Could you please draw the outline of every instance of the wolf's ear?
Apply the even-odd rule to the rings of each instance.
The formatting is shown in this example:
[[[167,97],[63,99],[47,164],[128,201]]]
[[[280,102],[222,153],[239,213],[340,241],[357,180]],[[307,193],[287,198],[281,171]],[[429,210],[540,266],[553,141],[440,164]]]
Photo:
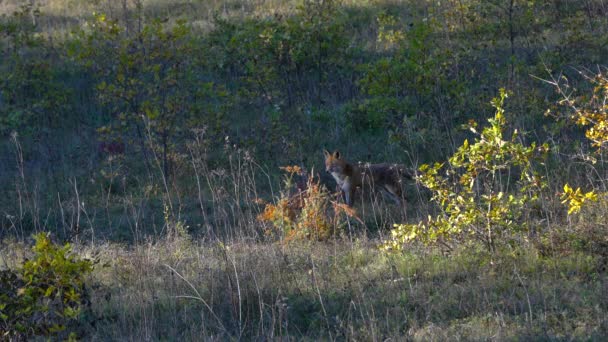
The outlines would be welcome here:
[[[331,156],[330,152],[325,149],[323,151],[325,158],[327,158]]]
[[[333,154],[333,155],[336,159],[340,159],[340,153],[337,149]]]

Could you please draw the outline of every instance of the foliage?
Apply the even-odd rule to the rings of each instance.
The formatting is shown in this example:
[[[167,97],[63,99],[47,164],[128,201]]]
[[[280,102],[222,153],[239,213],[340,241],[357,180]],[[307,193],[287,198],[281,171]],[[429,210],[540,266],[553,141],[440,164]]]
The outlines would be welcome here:
[[[52,243],[47,233],[34,234],[35,244],[32,249],[34,255],[31,260],[26,260],[17,271],[3,270],[0,276],[0,334],[5,337],[14,338],[26,338],[36,336],[71,338],[76,337],[75,331],[71,331],[82,314],[83,306],[88,302],[88,294],[85,288],[85,277],[93,270],[93,263],[85,259],[81,259],[72,253],[70,243],[60,247]]]
[[[270,158],[281,158],[277,165],[292,161],[299,149],[293,137],[301,135],[306,125],[315,130],[310,133],[324,134],[324,125],[318,123],[329,117],[338,121],[342,115],[333,111],[334,105],[351,96],[354,89],[355,57],[359,46],[353,43],[348,31],[349,20],[338,0],[308,0],[300,2],[289,15],[278,14],[234,20],[218,16],[214,18],[214,28],[204,41],[208,48],[208,63],[215,76],[225,80],[227,85],[235,95],[235,102],[246,115],[239,114],[233,121],[248,147],[255,147],[257,155]],[[301,124],[292,126],[293,121]]]
[[[564,191],[561,197],[562,201],[562,204],[567,204],[569,208],[568,210],[568,214],[579,213],[584,203],[590,201],[597,201],[599,196],[593,191],[583,193],[579,187],[575,190],[567,184],[565,184],[563,189]]]
[[[545,113],[560,119],[566,119],[568,123],[574,124],[585,129],[585,137],[591,141],[591,145],[596,150],[589,152],[584,152],[582,156],[584,160],[588,161],[592,164],[597,164],[599,160],[603,164],[605,152],[608,145],[608,79],[604,69],[600,68],[597,74],[590,74],[586,72],[580,72],[592,87],[589,95],[580,95],[571,90],[568,80],[565,76],[548,81],[563,98],[557,103],[568,108],[565,113],[550,109]],[[562,204],[568,204],[568,214],[578,214],[588,202],[597,202],[599,197],[605,196],[606,192],[598,192],[594,190],[584,193],[579,186],[574,190],[567,182],[563,187]],[[598,181],[603,182],[604,178]]]
[[[0,72],[3,76],[0,80],[0,135],[15,130],[25,136],[47,131],[61,126],[63,116],[69,109],[67,100],[70,93],[62,83],[58,75],[57,65],[53,65],[49,59],[54,53],[40,34],[37,25],[37,21],[41,14],[39,7],[32,2],[22,5],[9,17],[0,17],[0,58],[4,59],[0,65]]]
[[[576,95],[568,91],[569,86],[567,78],[563,76],[558,80],[554,80],[550,82],[563,97],[560,104],[570,107],[570,112],[566,115],[561,115],[547,110],[547,114],[553,114],[559,117],[566,116],[569,120],[586,129],[585,135],[592,143],[592,145],[600,151],[608,147],[608,77],[605,69],[600,69],[598,73],[594,75],[590,75],[586,73],[582,73],[585,78],[592,84],[593,88],[590,95]]]
[[[336,1],[307,0],[302,2],[291,16],[276,16],[262,20],[247,20],[242,23],[216,18],[217,29],[210,35],[210,44],[213,48],[216,62],[220,70],[236,76],[240,86],[239,93],[251,103],[281,108],[295,106],[310,101],[319,105],[324,102],[327,92],[338,82],[343,79],[343,70],[349,66],[349,43],[346,35],[344,15],[340,11]]]
[[[463,144],[450,159],[446,169],[440,162],[430,166],[425,164],[420,169],[419,181],[433,193],[432,201],[438,204],[442,213],[417,224],[396,224],[390,240],[384,243],[383,248],[389,250],[400,250],[404,243],[416,239],[428,243],[440,243],[450,248],[453,241],[473,239],[481,241],[492,251],[511,234],[525,232],[530,219],[526,214],[538,199],[546,181],[534,171],[534,163],[539,152],[547,152],[547,144],[537,148],[534,143],[530,146],[524,146],[519,140],[518,133],[515,129],[509,141],[503,138],[506,125],[503,106],[507,93],[502,89],[499,97],[491,101],[496,110],[494,118],[488,120],[490,125],[478,133],[474,121],[470,125],[470,130],[479,135],[471,145],[466,139]]]
[[[178,21],[176,25],[169,27],[160,20],[153,20],[145,25],[137,32],[128,34],[125,28],[102,14],[97,14],[86,30],[80,30],[70,44],[70,54],[98,76],[97,93],[102,103],[108,106],[112,120],[97,129],[109,141],[123,141],[126,135],[129,145],[138,142],[147,162],[145,142],[149,142],[151,150],[162,160],[162,170],[166,176],[171,172],[176,148],[176,138],[185,134],[189,128],[207,126],[217,128],[225,109],[221,102],[227,95],[224,88],[204,79],[198,63],[194,58],[196,50],[189,26],[183,21]]]
[[[280,233],[285,242],[304,240],[326,240],[338,233],[342,224],[340,213],[356,217],[352,209],[331,200],[331,196],[319,181],[310,176],[298,166],[290,166],[281,168],[287,172],[284,179],[285,190],[275,204],[267,203],[264,210],[258,217],[259,221],[270,223],[271,229],[267,230],[267,234],[273,234]],[[294,184],[294,177],[298,177],[299,181]],[[332,218],[330,208],[333,209],[334,214]],[[295,184],[295,192],[291,191]]]
[[[463,100],[471,86],[469,78],[463,78],[458,66],[462,59],[459,53],[447,46],[440,49],[431,48],[438,44],[437,33],[440,29],[438,22],[432,18],[416,21],[407,25],[399,18],[383,10],[377,17],[378,30],[377,41],[381,56],[359,66],[362,74],[358,81],[359,88],[366,97],[353,99],[350,104],[352,108],[348,114],[348,126],[355,131],[374,132],[383,132],[389,130],[389,139],[410,151],[421,148],[429,152],[435,152],[438,146],[451,139],[453,129],[462,120]],[[411,139],[418,134],[424,135],[425,139]],[[415,122],[415,128],[409,124]]]

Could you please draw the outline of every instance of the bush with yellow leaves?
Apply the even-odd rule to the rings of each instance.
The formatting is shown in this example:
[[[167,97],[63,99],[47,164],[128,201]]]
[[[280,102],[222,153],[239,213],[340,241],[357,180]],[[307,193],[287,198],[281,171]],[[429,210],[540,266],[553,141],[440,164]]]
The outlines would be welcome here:
[[[440,213],[436,216],[415,224],[395,224],[391,238],[380,247],[385,250],[401,250],[405,243],[412,240],[417,240],[427,244],[439,244],[450,250],[455,243],[470,240],[482,241],[490,251],[495,250],[497,244],[507,242],[509,237],[527,230],[528,214],[541,193],[541,189],[546,186],[546,181],[534,170],[533,161],[548,151],[548,146],[524,145],[519,141],[517,129],[513,132],[510,139],[503,138],[506,127],[503,105],[507,92],[501,88],[500,97],[491,101],[496,110],[495,118],[489,119],[489,126],[478,132],[476,123],[470,122],[469,129],[478,136],[472,144],[466,140],[446,164],[437,163],[433,166],[423,165],[420,169],[419,181],[433,193],[432,200],[438,205]]]
[[[581,74],[593,87],[591,94],[575,96],[573,92],[567,91],[570,87],[567,80],[563,75],[558,79],[554,78],[547,82],[554,86],[559,94],[562,95],[562,100],[558,103],[571,109],[565,115],[548,109],[546,114],[558,117],[565,117],[570,121],[581,127],[585,128],[585,135],[599,151],[608,147],[608,73],[606,68],[600,70],[595,74],[591,74],[587,72],[581,72]]]
[[[562,204],[568,204],[568,215],[579,212],[585,203],[590,201],[595,202],[598,200],[598,196],[593,190],[585,193],[581,191],[580,187],[575,190],[568,185],[570,184],[564,184],[564,191],[561,197],[562,201]]]
[[[585,135],[595,150],[584,154],[584,160],[596,165],[598,161],[605,166],[605,155],[608,144],[608,73],[606,68],[601,68],[595,74],[584,71],[579,72],[593,87],[589,94],[577,95],[570,89],[569,80],[563,75],[558,78],[553,78],[547,82],[554,86],[557,92],[562,96],[562,100],[557,103],[568,108],[565,113],[549,109],[546,114],[551,115],[559,119],[564,119],[585,129]],[[605,205],[606,193],[593,190],[584,193],[580,188],[573,189],[570,184],[565,183],[561,197],[562,203],[568,205],[568,215],[579,214],[583,208],[590,202],[599,202]]]

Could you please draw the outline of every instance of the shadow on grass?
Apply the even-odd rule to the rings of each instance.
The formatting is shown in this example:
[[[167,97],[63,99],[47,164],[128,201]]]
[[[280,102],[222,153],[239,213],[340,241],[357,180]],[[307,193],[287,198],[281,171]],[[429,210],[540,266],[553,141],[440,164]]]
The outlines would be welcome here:
[[[129,252],[122,248],[106,248],[106,256],[112,256],[112,266],[94,276],[106,290],[98,292],[93,303],[98,321],[90,335],[100,337],[111,330],[114,338],[188,339],[204,337],[212,339],[268,338],[384,340],[388,338],[422,340],[495,340],[528,339],[539,340],[572,339],[599,340],[608,333],[608,300],[604,295],[608,287],[608,275],[598,270],[598,258],[581,254],[543,258],[531,250],[523,249],[513,255],[506,253],[492,257],[482,252],[464,250],[450,257],[414,252],[392,258],[383,257],[370,242],[353,244],[342,241],[332,244],[296,245],[287,246],[234,244],[226,247],[186,245],[140,246]],[[176,274],[164,265],[175,265]]]

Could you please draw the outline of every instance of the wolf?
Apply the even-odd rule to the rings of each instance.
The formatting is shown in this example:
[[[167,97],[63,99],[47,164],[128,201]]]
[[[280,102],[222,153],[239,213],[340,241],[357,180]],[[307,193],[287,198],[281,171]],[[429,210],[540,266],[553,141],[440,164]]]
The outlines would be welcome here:
[[[404,188],[404,179],[414,180],[413,173],[404,166],[399,164],[384,163],[376,164],[363,163],[354,164],[345,160],[337,150],[332,153],[324,149],[325,165],[326,172],[332,175],[344,196],[345,202],[348,206],[352,207],[354,203],[354,196],[357,188],[364,189],[364,187],[370,187],[379,191],[394,201],[398,205],[404,205],[403,186]]]

